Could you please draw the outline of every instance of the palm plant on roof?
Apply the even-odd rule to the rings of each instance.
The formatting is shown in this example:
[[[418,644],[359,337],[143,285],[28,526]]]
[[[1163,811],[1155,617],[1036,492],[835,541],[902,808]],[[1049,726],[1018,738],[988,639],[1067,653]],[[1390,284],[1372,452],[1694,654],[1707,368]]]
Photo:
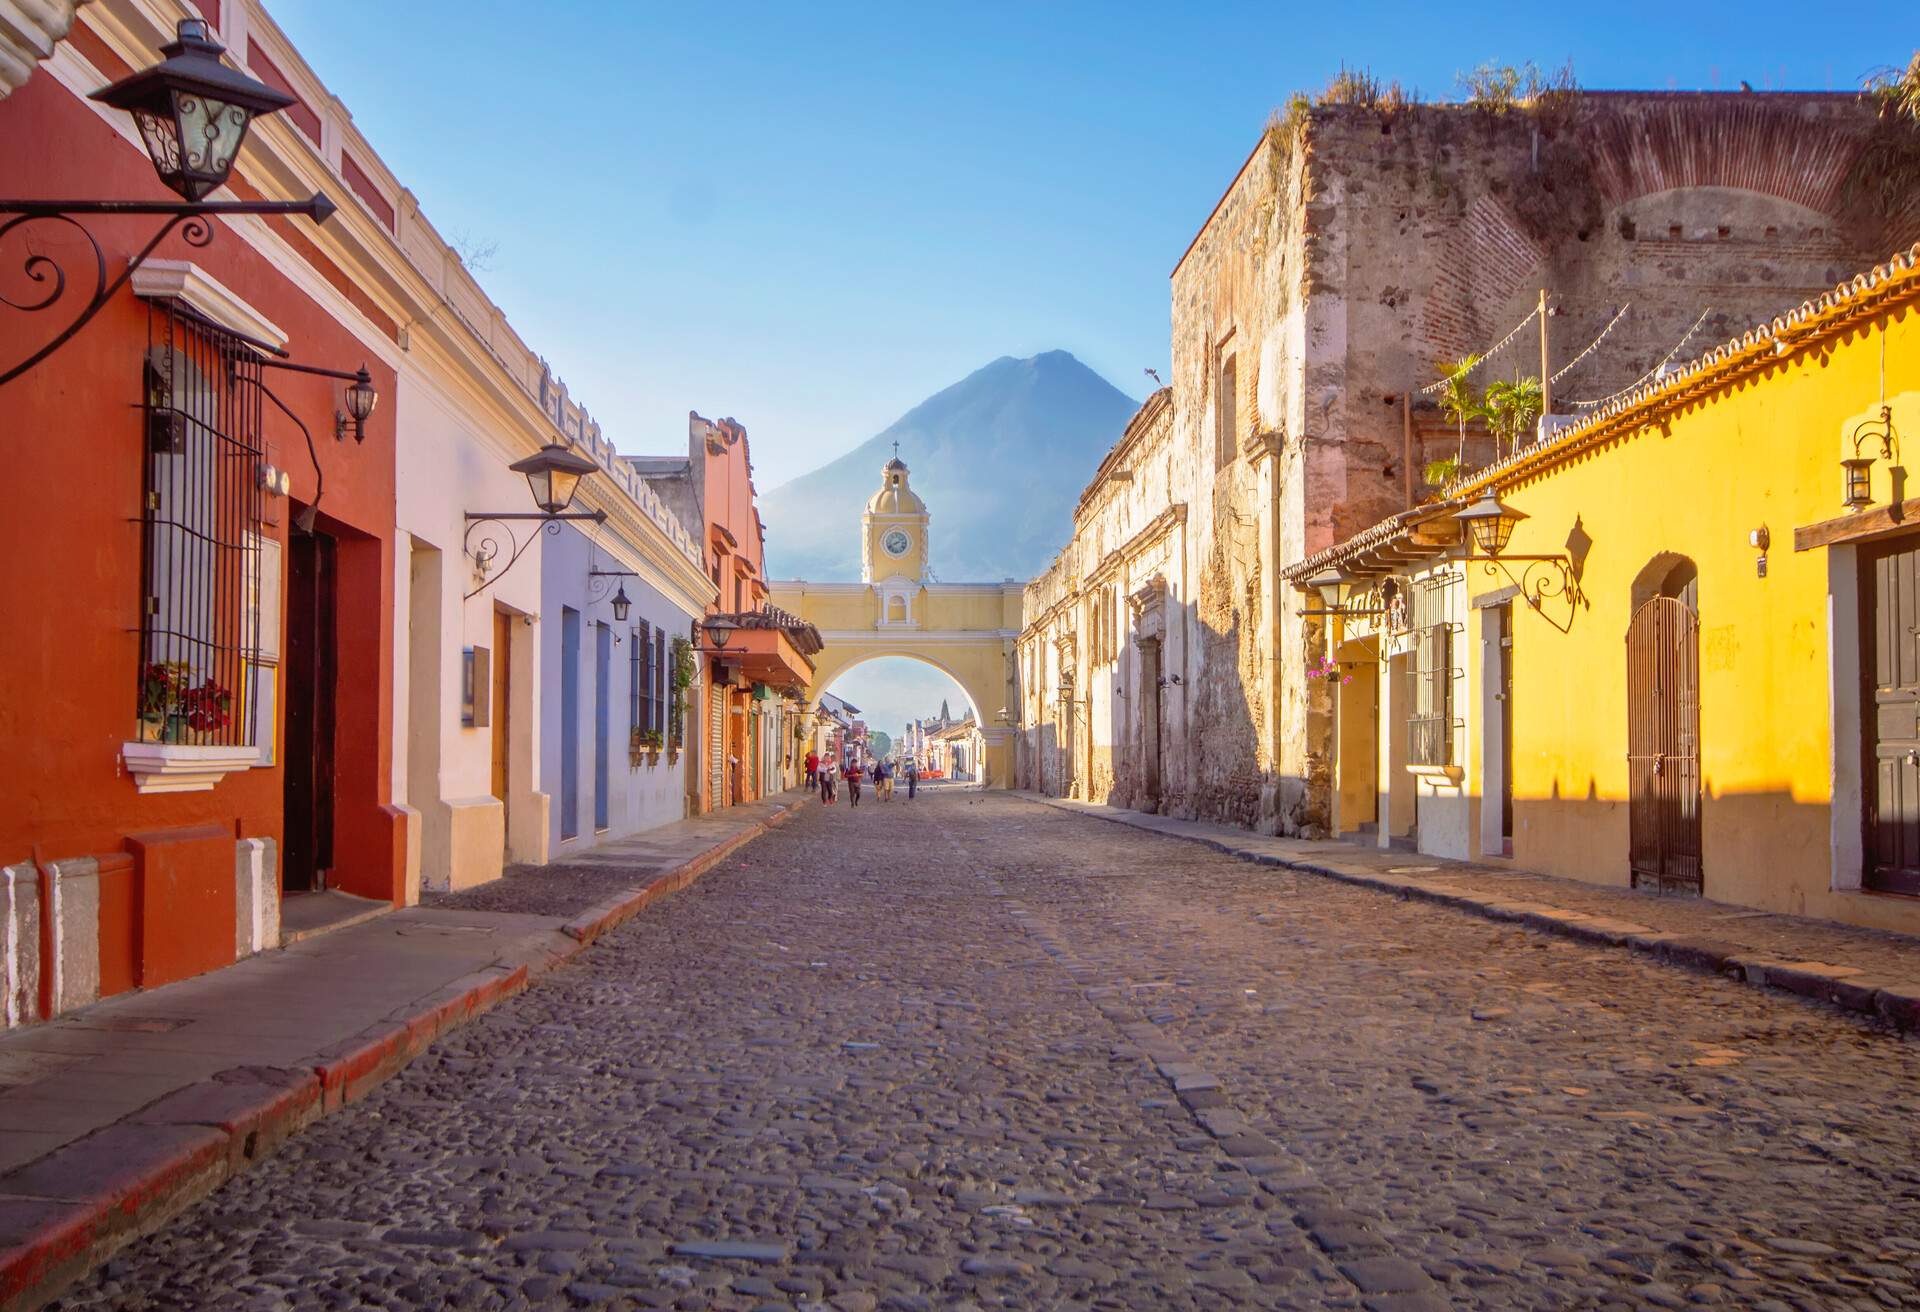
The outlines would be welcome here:
[[[1447,370],[1439,401],[1440,408],[1457,424],[1459,440],[1455,461],[1456,467],[1464,468],[1466,426],[1469,421],[1486,418],[1487,413],[1484,400],[1472,385],[1471,375],[1482,361],[1483,355],[1471,353],[1458,361]]]
[[[1530,377],[1511,381],[1496,381],[1487,387],[1484,402],[1484,411],[1495,436],[1497,457],[1503,440],[1508,454],[1516,450],[1523,435],[1537,423],[1542,411],[1542,386],[1539,379]]]

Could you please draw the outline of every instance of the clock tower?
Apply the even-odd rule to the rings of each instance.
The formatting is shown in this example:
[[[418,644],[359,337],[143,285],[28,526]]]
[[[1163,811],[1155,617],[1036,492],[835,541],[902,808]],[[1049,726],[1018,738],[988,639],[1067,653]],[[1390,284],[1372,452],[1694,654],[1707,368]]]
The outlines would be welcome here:
[[[896,580],[919,584],[926,579],[928,513],[924,504],[909,486],[909,469],[897,454],[883,468],[882,487],[869,499],[863,517],[863,581],[873,585]]]

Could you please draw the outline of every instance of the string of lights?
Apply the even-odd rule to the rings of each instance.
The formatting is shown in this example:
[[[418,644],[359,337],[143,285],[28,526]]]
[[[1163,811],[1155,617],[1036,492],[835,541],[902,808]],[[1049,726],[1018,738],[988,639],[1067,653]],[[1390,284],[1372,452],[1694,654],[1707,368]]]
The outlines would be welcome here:
[[[1649,370],[1631,383],[1612,394],[1598,399],[1568,401],[1569,406],[1581,409],[1589,409],[1605,405],[1634,391],[1656,377],[1679,356],[1713,311],[1710,306],[1703,310],[1680,340]]]
[[[1471,369],[1465,371],[1469,374],[1476,372],[1490,360],[1511,344],[1518,336],[1540,313],[1537,306],[1494,346],[1480,356]],[[1452,374],[1441,378],[1419,389],[1418,395],[1433,395],[1444,389],[1451,380]]]
[[[1627,314],[1630,308],[1630,302],[1622,305],[1619,310],[1591,343],[1551,377],[1550,382],[1557,383],[1595,351]]]

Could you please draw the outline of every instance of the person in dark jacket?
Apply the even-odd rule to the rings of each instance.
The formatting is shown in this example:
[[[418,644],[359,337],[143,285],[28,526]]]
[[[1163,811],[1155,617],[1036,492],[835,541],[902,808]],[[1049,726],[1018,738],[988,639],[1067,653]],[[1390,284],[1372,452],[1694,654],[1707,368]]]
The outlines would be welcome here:
[[[918,775],[917,762],[910,758],[907,762],[905,768],[909,800],[914,799],[916,792]]]
[[[848,759],[844,773],[848,788],[849,802],[850,808],[857,808],[861,797],[862,781],[865,774],[858,757]]]
[[[809,789],[816,787],[819,761],[817,752],[809,750],[805,757],[806,785]]]

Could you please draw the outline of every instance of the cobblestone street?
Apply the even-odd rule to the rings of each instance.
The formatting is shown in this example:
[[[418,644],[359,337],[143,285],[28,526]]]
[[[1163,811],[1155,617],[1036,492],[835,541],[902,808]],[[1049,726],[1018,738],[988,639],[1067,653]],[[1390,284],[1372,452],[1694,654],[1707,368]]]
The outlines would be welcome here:
[[[712,1308],[1371,1308],[1871,1308],[1920,1306],[1920,1045],[1823,1006],[1315,877],[1286,873],[1008,796],[949,789],[917,800],[807,809],[519,997],[447,1038],[368,1099],[322,1122],[158,1234],[127,1249],[58,1305],[73,1308],[635,1307]]]

